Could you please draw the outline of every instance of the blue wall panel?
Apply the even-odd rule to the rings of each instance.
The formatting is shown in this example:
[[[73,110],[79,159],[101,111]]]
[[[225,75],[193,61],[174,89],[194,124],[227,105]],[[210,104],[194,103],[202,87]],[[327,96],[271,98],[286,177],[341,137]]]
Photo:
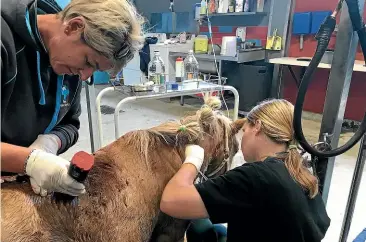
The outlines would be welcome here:
[[[221,33],[232,33],[233,31],[233,27],[229,26],[218,26],[218,32]]]

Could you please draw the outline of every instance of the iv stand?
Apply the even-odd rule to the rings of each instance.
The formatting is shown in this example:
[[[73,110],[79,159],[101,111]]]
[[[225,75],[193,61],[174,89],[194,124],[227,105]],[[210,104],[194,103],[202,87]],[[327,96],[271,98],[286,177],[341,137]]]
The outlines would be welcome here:
[[[343,221],[343,223],[341,231],[340,242],[346,242],[349,232],[354,211],[358,193],[359,191],[361,181],[366,160],[366,134],[365,134],[362,139],[360,143],[359,153],[358,156],[354,172],[350,190],[347,203],[346,210]]]
[[[174,0],[170,0],[170,6],[169,8],[172,13],[172,32],[173,34],[176,33],[176,14],[174,10]]]

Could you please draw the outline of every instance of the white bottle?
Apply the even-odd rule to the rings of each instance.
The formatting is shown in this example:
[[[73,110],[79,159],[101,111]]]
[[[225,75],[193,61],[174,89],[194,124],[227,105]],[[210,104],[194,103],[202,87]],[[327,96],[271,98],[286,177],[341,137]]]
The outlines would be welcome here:
[[[243,3],[244,5],[244,0],[236,0],[235,12],[243,12],[244,8]]]
[[[207,8],[206,0],[201,0],[200,14],[203,15],[201,14],[206,14]]]
[[[245,0],[243,11],[245,12],[249,12],[249,0]]]
[[[228,12],[229,4],[229,0],[219,0],[219,4],[218,13],[226,13]]]
[[[264,10],[264,0],[257,0],[257,8],[256,12],[263,12]]]
[[[184,70],[183,59],[182,57],[178,57],[176,60],[176,75],[175,73],[176,78],[176,82],[182,82],[184,72],[182,71]]]

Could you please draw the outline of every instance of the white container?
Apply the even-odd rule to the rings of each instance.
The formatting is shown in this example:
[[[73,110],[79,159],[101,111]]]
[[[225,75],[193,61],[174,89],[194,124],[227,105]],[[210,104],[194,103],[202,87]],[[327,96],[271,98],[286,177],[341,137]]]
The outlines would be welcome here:
[[[219,4],[218,13],[227,13],[228,11],[229,4],[229,0],[219,0]]]
[[[206,14],[207,8],[206,1],[204,0],[201,1],[200,13],[201,15],[205,15]]]
[[[231,56],[235,57],[237,53],[236,50],[237,40],[236,36],[226,36],[222,38],[222,43],[221,52],[220,54],[224,56]]]
[[[243,12],[243,6],[244,8],[243,4],[244,6],[244,0],[236,0],[235,12]]]
[[[249,0],[245,0],[244,6],[243,9],[244,12],[249,12]]]
[[[199,20],[200,18],[200,7],[201,9],[200,4],[197,3],[195,6],[195,20]]]
[[[257,8],[256,12],[263,12],[264,10],[264,1],[266,0],[257,0]]]

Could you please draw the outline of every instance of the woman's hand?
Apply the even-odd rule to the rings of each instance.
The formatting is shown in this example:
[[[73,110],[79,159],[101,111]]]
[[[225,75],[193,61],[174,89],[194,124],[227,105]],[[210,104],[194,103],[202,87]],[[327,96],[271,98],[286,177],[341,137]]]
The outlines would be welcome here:
[[[70,162],[62,158],[47,152],[40,150],[35,149],[30,155],[27,161],[25,168],[26,173],[30,178],[32,188],[35,193],[44,196],[50,191],[59,192],[75,196],[85,193],[85,186],[72,178],[68,174],[68,170]]]
[[[183,164],[187,164],[188,163],[192,164],[196,167],[197,171],[200,171],[202,165],[204,160],[204,149],[201,147],[197,145],[187,145],[185,149],[185,160],[183,163]]]

